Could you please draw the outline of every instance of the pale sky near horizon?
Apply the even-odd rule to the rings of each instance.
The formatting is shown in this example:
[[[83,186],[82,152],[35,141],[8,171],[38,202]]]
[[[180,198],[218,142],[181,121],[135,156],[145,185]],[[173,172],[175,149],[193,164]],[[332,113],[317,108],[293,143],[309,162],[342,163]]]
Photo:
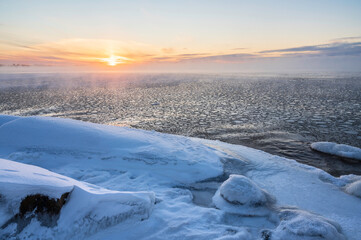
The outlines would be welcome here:
[[[75,65],[104,66],[109,65],[115,67],[140,69],[155,65],[161,68],[202,68],[238,69],[245,68],[256,69],[291,66],[308,69],[313,60],[313,68],[333,69],[338,66],[342,70],[356,70],[361,64],[361,1],[336,1],[332,0],[302,1],[265,1],[117,1],[90,1],[80,0],[76,1],[0,0],[0,63],[5,64],[17,63],[47,65]]]

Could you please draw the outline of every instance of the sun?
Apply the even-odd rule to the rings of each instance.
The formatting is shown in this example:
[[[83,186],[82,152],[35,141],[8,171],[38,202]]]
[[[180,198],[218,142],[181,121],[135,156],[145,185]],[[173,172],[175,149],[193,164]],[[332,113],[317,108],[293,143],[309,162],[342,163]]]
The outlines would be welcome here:
[[[107,58],[100,58],[99,60],[103,62],[107,63],[108,66],[115,66],[119,64],[122,64],[132,61],[132,59],[125,57],[113,55],[112,55]]]

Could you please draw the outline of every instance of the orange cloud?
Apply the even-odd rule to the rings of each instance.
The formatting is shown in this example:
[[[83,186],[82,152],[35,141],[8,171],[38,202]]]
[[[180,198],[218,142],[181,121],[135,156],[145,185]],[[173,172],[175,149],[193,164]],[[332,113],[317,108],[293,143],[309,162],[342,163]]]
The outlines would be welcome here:
[[[3,54],[0,58],[2,62],[6,61],[16,63],[51,65],[82,65],[109,66],[150,63],[159,62],[178,62],[191,60],[200,61],[213,61],[217,62],[222,61],[244,61],[245,57],[250,57],[250,55],[242,54],[234,54],[234,50],[217,53],[208,52],[202,53],[192,50],[180,48],[180,50],[171,47],[165,48],[137,42],[127,42],[105,39],[65,39],[57,41],[31,45],[19,44],[12,44],[11,48],[7,50],[6,48],[2,49],[0,41],[0,50]]]

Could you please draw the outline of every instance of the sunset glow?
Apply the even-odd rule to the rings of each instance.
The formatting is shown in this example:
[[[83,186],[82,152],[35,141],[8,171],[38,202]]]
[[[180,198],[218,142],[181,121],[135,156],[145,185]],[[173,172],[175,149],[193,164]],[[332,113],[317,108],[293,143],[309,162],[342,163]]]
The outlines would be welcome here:
[[[107,65],[111,66],[115,66],[119,64],[123,64],[131,61],[133,60],[125,57],[111,55],[109,58],[104,58],[98,59],[101,61],[107,63]]]

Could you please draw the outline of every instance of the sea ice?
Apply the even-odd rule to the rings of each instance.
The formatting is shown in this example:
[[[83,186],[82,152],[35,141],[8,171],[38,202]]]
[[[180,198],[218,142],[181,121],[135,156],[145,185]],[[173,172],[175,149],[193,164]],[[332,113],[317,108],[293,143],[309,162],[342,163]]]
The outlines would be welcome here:
[[[361,149],[359,148],[343,144],[339,144],[331,142],[316,142],[311,144],[311,148],[317,151],[334,155],[338,156],[352,159],[361,160]]]

